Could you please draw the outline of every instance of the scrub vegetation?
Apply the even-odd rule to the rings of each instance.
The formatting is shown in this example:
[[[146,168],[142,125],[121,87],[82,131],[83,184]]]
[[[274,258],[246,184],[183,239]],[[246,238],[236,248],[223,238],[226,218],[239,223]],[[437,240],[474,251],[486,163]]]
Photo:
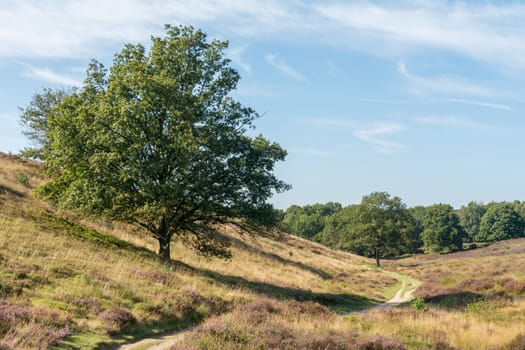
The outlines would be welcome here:
[[[173,242],[172,263],[161,263],[156,253],[157,241],[148,234],[126,224],[87,219],[56,208],[32,195],[34,188],[47,181],[41,164],[12,156],[0,155],[0,345],[2,349],[43,349],[51,347],[67,349],[110,348],[166,331],[187,330],[175,349],[320,349],[522,349],[524,344],[525,304],[525,238],[499,242],[483,248],[450,254],[427,254],[399,260],[385,260],[381,269],[375,267],[375,260],[333,250],[302,238],[286,234],[254,238],[228,226],[220,230],[231,245],[232,259],[207,259],[179,242]],[[415,293],[417,297],[413,303],[399,308],[377,309],[364,313],[354,313],[390,299],[407,279],[423,282]],[[22,183],[16,178],[23,172],[27,180]]]

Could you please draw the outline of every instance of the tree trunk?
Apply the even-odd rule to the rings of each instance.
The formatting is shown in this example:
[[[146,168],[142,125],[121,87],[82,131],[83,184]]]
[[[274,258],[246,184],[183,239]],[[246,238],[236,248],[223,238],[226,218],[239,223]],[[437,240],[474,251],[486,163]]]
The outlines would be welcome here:
[[[162,217],[158,230],[157,235],[159,242],[159,257],[162,262],[169,262],[171,258],[170,244],[171,242],[171,235],[168,230],[165,217]]]
[[[163,262],[169,262],[171,258],[170,246],[171,240],[169,235],[162,235],[164,236],[159,236],[159,252],[158,252],[160,260]]]
[[[375,254],[376,266],[379,267],[380,267],[379,249],[376,246],[375,250]]]

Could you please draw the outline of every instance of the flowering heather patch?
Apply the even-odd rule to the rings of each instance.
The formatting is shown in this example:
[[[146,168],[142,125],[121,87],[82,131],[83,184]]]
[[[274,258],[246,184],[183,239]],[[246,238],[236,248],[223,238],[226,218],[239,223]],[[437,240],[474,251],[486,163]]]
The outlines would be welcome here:
[[[501,284],[503,289],[508,292],[514,294],[518,295],[522,295],[525,294],[525,282],[516,280],[511,278],[507,278],[500,281]]]
[[[58,330],[52,327],[32,322],[20,328],[10,329],[0,342],[0,350],[3,346],[6,349],[48,349],[50,346],[58,344],[59,341],[65,337],[71,334],[70,330],[68,326]]]
[[[373,336],[363,340],[359,341],[354,347],[354,349],[359,350],[406,350],[405,346],[402,343],[395,339],[391,339],[380,336]]]
[[[44,308],[30,308],[29,306],[14,304],[0,299],[0,349],[46,349],[51,345],[55,345],[62,339],[70,334],[69,319],[59,313],[48,310]]]
[[[363,338],[356,332],[347,328],[338,328],[330,329],[330,325],[338,324],[339,319],[325,307],[314,302],[278,301],[268,298],[263,299],[240,305],[230,313],[221,317],[217,317],[198,327],[186,338],[184,342],[173,349],[211,350],[246,349],[271,349],[290,350],[294,349],[315,350],[320,349],[335,350],[405,350],[403,344],[398,340],[375,336]]]
[[[137,321],[135,317],[130,310],[120,307],[114,307],[110,309],[102,312],[98,316],[104,323],[106,332],[110,334],[114,334],[119,332],[126,326],[134,323]]]

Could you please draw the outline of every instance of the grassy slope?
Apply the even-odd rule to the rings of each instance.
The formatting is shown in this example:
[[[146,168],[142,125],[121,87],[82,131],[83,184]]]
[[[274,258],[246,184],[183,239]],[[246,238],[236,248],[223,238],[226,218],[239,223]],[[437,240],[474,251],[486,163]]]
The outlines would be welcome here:
[[[401,342],[409,349],[522,349],[525,345],[525,239],[501,242],[482,249],[447,255],[426,255],[387,263],[385,270],[374,269],[372,261],[349,254],[334,251],[296,237],[285,236],[280,241],[261,238],[256,241],[233,232],[224,233],[232,240],[234,259],[206,261],[176,243],[173,249],[174,264],[168,266],[159,264],[155,258],[156,241],[129,226],[69,218],[31,196],[32,188],[46,180],[39,165],[0,154],[0,348],[34,349],[57,343],[63,348],[108,348],[152,333],[202,323],[185,337],[183,345],[190,349],[260,349],[276,347],[283,349],[359,349],[374,348],[402,349]],[[357,309],[391,297],[399,287],[401,278],[411,283],[423,282],[416,294],[425,299],[418,310],[410,307],[339,317],[332,310]],[[28,175],[29,187],[16,182],[20,171]]]
[[[166,329],[183,328],[261,298],[270,298],[272,303],[285,299],[308,300],[326,305],[333,309],[359,309],[389,298],[399,284],[396,279],[374,268],[370,260],[334,251],[299,238],[284,236],[281,240],[255,239],[232,232],[226,233],[232,239],[234,259],[206,261],[176,243],[173,252],[174,264],[167,266],[158,263],[154,253],[156,245],[150,238],[128,226],[80,221],[57,212],[49,205],[31,196],[32,189],[45,181],[40,164],[0,154],[0,348],[44,348],[51,343],[57,343],[65,336],[61,346],[75,348],[108,347],[112,344],[127,342],[152,332],[160,332]],[[22,172],[28,179],[28,187],[19,182]]]

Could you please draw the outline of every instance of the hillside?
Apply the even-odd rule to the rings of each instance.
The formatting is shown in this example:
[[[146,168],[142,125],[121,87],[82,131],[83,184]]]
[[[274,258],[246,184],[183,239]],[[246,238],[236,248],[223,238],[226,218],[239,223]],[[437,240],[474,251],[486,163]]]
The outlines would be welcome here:
[[[44,348],[49,344],[59,344],[63,347],[78,348],[111,347],[111,344],[125,343],[152,333],[187,327],[198,323],[214,315],[226,313],[248,303],[263,299],[278,305],[283,300],[298,300],[294,307],[312,308],[316,312],[329,310],[306,305],[314,302],[339,311],[362,309],[391,297],[401,283],[390,274],[376,269],[368,259],[332,250],[299,238],[285,235],[274,239],[245,236],[225,228],[225,237],[232,242],[233,259],[229,260],[206,260],[177,244],[172,251],[173,263],[168,266],[159,263],[153,251],[157,250],[154,240],[129,226],[76,218],[71,214],[58,212],[48,204],[32,196],[32,190],[46,180],[41,164],[2,154],[0,160],[0,322],[1,348]]]
[[[233,259],[227,260],[201,258],[178,243],[173,245],[171,265],[160,264],[156,256],[156,242],[138,229],[125,225],[78,217],[70,213],[58,212],[50,205],[32,196],[33,188],[46,181],[41,164],[0,153],[0,349],[44,349],[50,347],[65,349],[110,349],[164,332],[183,331],[176,349],[485,349],[525,349],[525,239],[500,242],[481,249],[445,255],[425,255],[394,261],[385,261],[383,270],[375,268],[372,260],[333,250],[293,236],[285,235],[253,238],[223,227],[224,237],[232,243]],[[423,283],[414,293],[418,298],[410,306],[397,308],[375,308],[365,313],[350,312],[366,309],[391,298],[403,286],[418,284]]]

